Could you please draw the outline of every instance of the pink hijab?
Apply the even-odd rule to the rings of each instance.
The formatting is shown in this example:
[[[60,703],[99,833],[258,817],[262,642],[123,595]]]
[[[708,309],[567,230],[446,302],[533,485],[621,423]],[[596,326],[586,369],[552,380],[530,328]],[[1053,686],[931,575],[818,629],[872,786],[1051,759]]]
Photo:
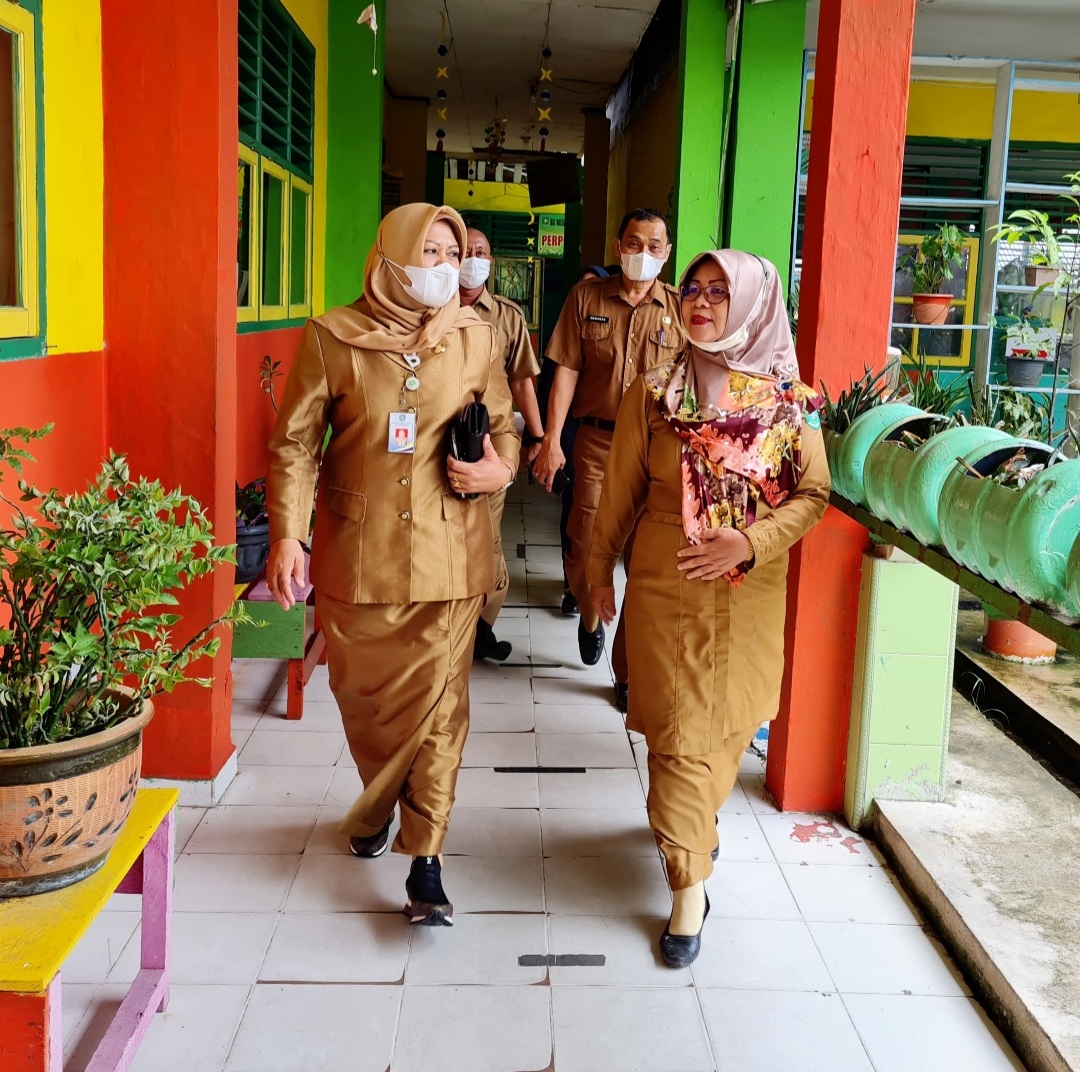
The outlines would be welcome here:
[[[689,281],[703,261],[712,260],[722,271],[727,280],[730,297],[726,336],[732,336],[745,327],[746,338],[720,353],[711,354],[690,345],[687,379],[702,401],[716,402],[724,379],[723,370],[739,371],[753,376],[766,376],[781,379],[799,379],[799,369],[778,272],[772,263],[756,255],[731,249],[704,251],[689,264],[680,281],[680,287]]]

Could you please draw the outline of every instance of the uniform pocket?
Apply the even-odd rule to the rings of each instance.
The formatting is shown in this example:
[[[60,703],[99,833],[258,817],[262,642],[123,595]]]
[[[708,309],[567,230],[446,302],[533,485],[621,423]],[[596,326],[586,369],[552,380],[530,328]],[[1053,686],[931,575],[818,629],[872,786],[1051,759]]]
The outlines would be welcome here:
[[[667,328],[654,330],[649,333],[649,341],[660,349],[664,355],[663,360],[667,360],[668,356],[667,352],[671,351],[671,357],[678,348],[679,338],[678,333],[671,327]]]
[[[366,516],[367,496],[362,493],[339,487],[325,486],[320,489],[319,499],[321,503],[334,512],[356,522],[362,522]]]
[[[613,345],[613,330],[614,326],[610,319],[601,321],[586,320],[581,326],[581,336],[585,353],[587,357],[607,362],[612,362],[614,358]]]

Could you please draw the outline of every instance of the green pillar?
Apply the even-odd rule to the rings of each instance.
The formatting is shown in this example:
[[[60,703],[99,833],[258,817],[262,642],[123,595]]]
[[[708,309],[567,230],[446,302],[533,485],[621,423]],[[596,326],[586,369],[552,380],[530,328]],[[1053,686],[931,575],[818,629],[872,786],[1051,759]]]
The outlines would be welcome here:
[[[727,15],[722,0],[683,0],[679,64],[680,75],[673,220],[676,240],[674,279],[678,277],[693,255],[705,249],[715,248],[720,233],[720,176],[723,144]]]
[[[371,31],[356,24],[358,5],[352,0],[328,0],[328,31],[329,49],[327,162],[326,195],[327,199],[325,296],[327,307],[353,302],[362,290],[364,261],[376,233],[381,214],[381,187],[383,108],[384,30],[377,35],[376,77],[371,74]],[[385,0],[376,0],[379,27],[385,27]]]
[[[725,244],[766,257],[778,267],[786,292],[790,281],[791,239],[799,147],[799,123],[807,0],[773,0],[769,3],[744,5],[738,68],[737,102],[729,166],[730,186],[726,213],[729,225]]]

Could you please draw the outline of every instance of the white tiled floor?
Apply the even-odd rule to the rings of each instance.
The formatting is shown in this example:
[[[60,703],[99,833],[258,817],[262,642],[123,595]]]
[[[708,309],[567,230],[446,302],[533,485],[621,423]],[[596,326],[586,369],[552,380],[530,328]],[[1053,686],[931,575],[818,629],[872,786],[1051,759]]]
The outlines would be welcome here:
[[[182,810],[178,826],[172,999],[167,1013],[156,1017],[132,1067],[137,1072],[715,1072],[1002,1072],[1021,1068],[874,851],[832,816],[779,814],[765,790],[762,765],[749,754],[720,818],[721,858],[708,885],[711,905],[702,955],[690,971],[664,968],[655,948],[671,903],[644,809],[644,745],[632,748],[611,699],[609,667],[586,669],[576,660],[575,622],[557,614],[561,590],[555,501],[527,487],[508,505],[504,538],[513,585],[496,633],[515,644],[510,666],[474,668],[472,728],[446,850],[445,884],[457,911],[453,930],[410,930],[400,913],[408,860],[392,854],[367,862],[349,857],[336,826],[359,789],[323,669],[312,680],[302,722],[286,722],[279,667],[266,663],[236,664],[234,730],[241,770],[218,808]],[[138,901],[121,895],[100,916],[64,970],[64,1030],[69,1072],[80,1072],[138,965]],[[520,965],[519,956],[602,955],[602,966]],[[585,767],[585,773],[500,772],[494,768],[535,766]]]

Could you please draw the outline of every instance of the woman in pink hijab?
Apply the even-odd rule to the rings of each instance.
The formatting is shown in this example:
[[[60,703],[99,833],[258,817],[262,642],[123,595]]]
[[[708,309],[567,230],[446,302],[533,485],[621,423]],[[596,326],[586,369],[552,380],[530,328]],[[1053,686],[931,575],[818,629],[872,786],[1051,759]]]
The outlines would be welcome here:
[[[666,964],[682,968],[696,960],[709,903],[705,885],[719,851],[715,816],[734,786],[741,758],[761,723],[776,716],[783,668],[788,550],[825,514],[830,486],[815,391],[800,381],[780,283],[774,265],[754,255],[722,249],[696,257],[681,279],[682,319],[689,345],[672,361],[643,374],[627,392],[620,406],[593,537],[589,568],[592,601],[606,623],[615,616],[613,569],[639,515],[640,521],[624,605],[630,673],[627,727],[646,736],[649,774],[648,815],[673,891],[673,912],[659,943]]]

